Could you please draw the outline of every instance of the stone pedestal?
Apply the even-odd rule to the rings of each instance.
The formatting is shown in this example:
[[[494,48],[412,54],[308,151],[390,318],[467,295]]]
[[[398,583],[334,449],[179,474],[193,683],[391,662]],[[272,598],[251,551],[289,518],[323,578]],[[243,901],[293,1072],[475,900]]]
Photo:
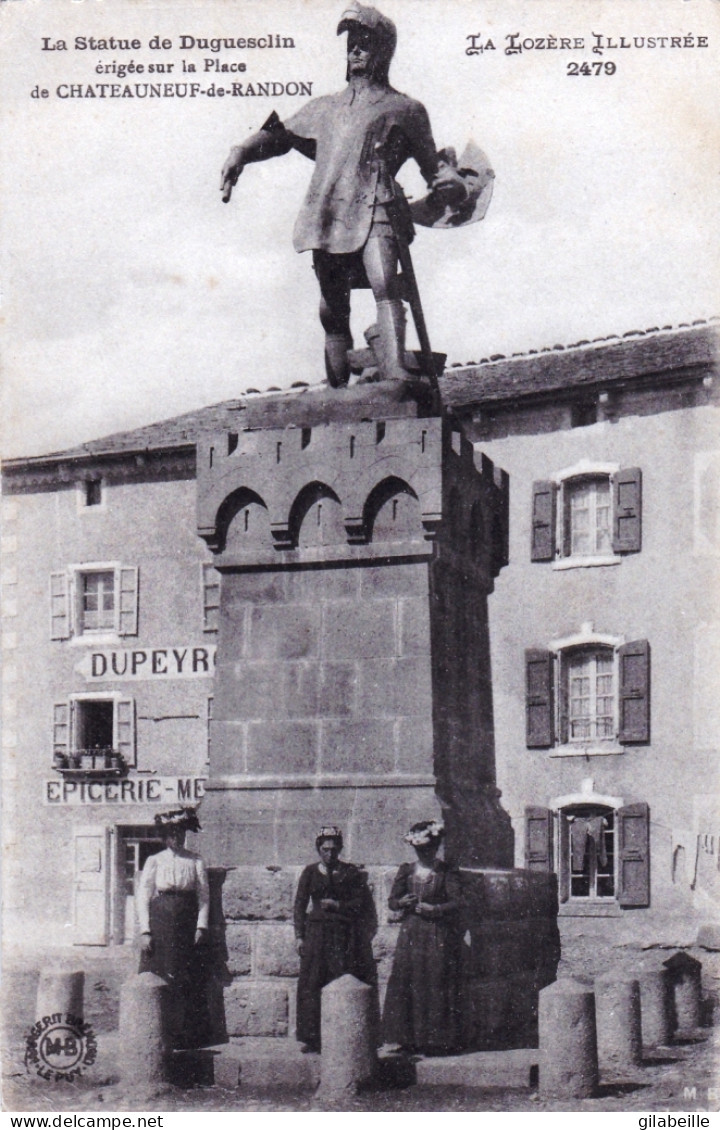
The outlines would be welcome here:
[[[347,973],[323,988],[321,996],[321,1071],[320,1096],[327,1099],[356,1093],[361,1086],[370,1082],[376,1069],[375,1035],[373,1019],[373,988]]]
[[[671,993],[669,975],[666,969],[646,971],[639,976],[641,996],[641,1020],[642,1040],[643,1046],[667,1046],[671,1041],[673,1031]]]
[[[414,820],[442,814],[447,828],[446,853],[453,862],[470,867],[512,867],[512,830],[495,785],[487,598],[504,557],[505,478],[439,416],[418,418],[415,402],[385,403],[382,409],[403,414],[367,419],[378,403],[358,398],[345,422],[278,425],[282,405],[293,401],[269,400],[266,412],[273,425],[211,437],[198,446],[198,530],[213,549],[221,583],[211,759],[203,815],[202,850],[209,865],[292,864],[312,856],[317,826],[331,821],[344,827],[347,856],[370,865],[403,860],[402,835]]]
[[[668,973],[671,989],[671,998],[674,1026],[682,1030],[690,1030],[700,1026],[702,1011],[702,963],[687,953],[679,952],[663,963]]]
[[[368,385],[340,395],[331,391],[257,400],[234,431],[207,437],[198,444],[198,532],[211,548],[220,577],[219,629],[209,772],[202,808],[201,852],[209,866],[281,868],[284,877],[312,859],[318,827],[335,823],[344,829],[346,859],[369,867],[391,867],[410,857],[402,836],[416,820],[439,816],[446,823],[445,859],[469,871],[513,868],[512,826],[496,788],[487,596],[507,556],[507,478],[434,411],[433,398],[401,386]],[[473,982],[495,978],[490,1011],[508,1015],[523,996],[523,1016],[533,1024],[538,985],[552,978],[528,945],[520,956],[516,936],[507,931],[501,948],[468,910],[468,928],[475,939],[467,977]],[[491,1029],[481,994],[474,999],[467,1025],[474,1040]],[[536,917],[529,887],[520,880],[510,921]],[[535,885],[549,891],[553,880],[545,874]],[[480,914],[481,896],[469,899]]]
[[[82,1021],[84,1014],[84,971],[48,968],[41,972],[38,984],[36,1003],[36,1020],[59,1013],[64,1017],[69,1015]]]
[[[616,974],[608,974],[595,980],[595,997],[597,1036],[599,1065],[602,1070],[617,1072],[642,1063],[641,1015],[639,981],[632,979],[624,979]]]
[[[167,982],[154,974],[147,972],[132,976],[122,987],[120,997],[120,1073],[125,1089],[151,1094],[167,1085],[169,1048],[165,1032],[167,1013],[170,1001],[170,990]]]
[[[539,997],[539,1091],[542,1096],[557,1098],[590,1098],[596,1092],[598,1083],[598,1062],[595,1017],[595,997],[592,989],[568,979],[558,981],[541,991]]]

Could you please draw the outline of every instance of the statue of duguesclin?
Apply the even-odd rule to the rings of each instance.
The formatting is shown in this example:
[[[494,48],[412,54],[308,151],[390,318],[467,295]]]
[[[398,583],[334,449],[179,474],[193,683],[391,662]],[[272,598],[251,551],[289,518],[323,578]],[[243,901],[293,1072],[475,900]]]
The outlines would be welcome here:
[[[350,296],[352,288],[371,287],[377,306],[377,353],[382,378],[401,381],[412,377],[404,365],[405,314],[403,297],[409,300],[425,356],[431,357],[408,248],[413,236],[413,221],[432,227],[458,227],[482,218],[492,190],[492,172],[480,150],[470,142],[459,164],[452,149],[437,151],[426,110],[420,102],[394,90],[389,83],[389,69],[397,38],[395,24],[373,7],[356,4],[343,13],[336,33],[347,33],[347,84],[344,91],[311,100],[283,124],[274,112],[259,131],[232,150],[222,171],[221,192],[226,203],[245,165],[296,150],[316,162],[310,185],[295,226],[294,245],[298,252],[310,250],[320,289],[320,320],[325,333],[325,370],[331,387],[347,386],[350,373],[348,354],[353,345],[350,329]],[[410,207],[394,176],[409,157],[415,160],[428,186],[428,195]]]

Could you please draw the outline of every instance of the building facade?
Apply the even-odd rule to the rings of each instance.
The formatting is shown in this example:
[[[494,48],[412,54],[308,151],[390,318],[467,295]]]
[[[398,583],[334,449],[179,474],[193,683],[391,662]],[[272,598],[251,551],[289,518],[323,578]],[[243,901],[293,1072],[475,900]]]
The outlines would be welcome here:
[[[575,938],[591,939],[601,968],[607,944],[691,944],[703,922],[717,921],[719,885],[718,709],[720,497],[715,329],[704,324],[660,330],[449,371],[445,398],[457,406],[474,443],[508,472],[511,482],[509,563],[498,579],[490,608],[498,783],[516,831],[516,854],[530,869],[553,869],[558,876],[562,936],[568,953]],[[462,405],[466,383],[475,383],[480,395],[475,405]]]
[[[503,806],[513,819],[516,866],[558,873],[562,938],[593,937],[598,954],[617,941],[689,944],[700,926],[717,920],[719,851],[717,756],[720,728],[717,688],[720,512],[716,328],[703,323],[450,368],[442,379],[444,402],[476,450],[510,475],[509,553],[489,603],[496,764]],[[43,458],[11,460],[4,467],[3,537],[4,753],[7,873],[5,903],[14,926],[50,942],[101,945],[123,944],[133,936],[131,897],[134,875],[158,844],[152,820],[158,809],[201,800],[212,738],[213,682],[219,599],[213,555],[197,534],[196,449],[203,436],[242,431],[245,401],[236,401]]]

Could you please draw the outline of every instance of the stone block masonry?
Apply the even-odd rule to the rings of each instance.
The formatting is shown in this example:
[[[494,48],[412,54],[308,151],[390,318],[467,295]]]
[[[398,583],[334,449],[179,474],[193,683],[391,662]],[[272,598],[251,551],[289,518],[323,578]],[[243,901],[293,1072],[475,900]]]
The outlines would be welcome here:
[[[444,819],[446,860],[463,869],[465,890],[463,974],[464,1043],[475,1048],[525,1045],[536,1029],[538,990],[554,978],[558,956],[554,876],[512,871],[514,837],[496,785],[487,597],[506,558],[507,478],[471,447],[442,415],[419,416],[429,405],[395,386],[384,398],[368,385],[343,397],[341,418],[326,415],[327,395],[269,401],[245,431],[204,437],[198,443],[198,532],[211,548],[220,577],[219,622],[209,773],[202,808],[201,852],[207,864],[225,873],[222,908],[213,927],[215,945],[225,961],[225,1027],[231,1038],[292,1033],[297,958],[291,921],[292,900],[302,864],[312,860],[318,827],[337,823],[344,831],[345,857],[366,867],[378,910],[377,959],[381,994],[390,972],[398,925],[387,909],[388,886],[398,864],[409,856],[402,837],[412,823],[433,816]],[[380,401],[389,415],[378,417]]]
[[[342,823],[353,849],[371,864],[399,861],[401,838],[409,823],[441,811],[448,827],[448,852],[453,861],[471,866],[511,866],[513,857],[511,824],[500,806],[495,777],[486,599],[502,561],[504,478],[440,417],[372,419],[359,399],[356,418],[333,424],[261,428],[203,439],[198,448],[198,531],[213,549],[221,577],[219,627],[209,780],[203,809],[208,830],[203,837],[204,857],[215,866],[233,865],[242,844],[244,861],[290,865],[314,835],[316,822]]]
[[[476,1048],[527,1047],[537,1042],[538,991],[554,980],[559,956],[554,877],[542,873],[519,871],[498,872],[462,871],[465,907],[463,925],[463,1029],[466,1046]],[[292,905],[301,866],[285,868],[240,867],[228,873],[212,911],[212,935],[222,972],[225,1028],[231,1040],[244,1036],[294,1036],[294,1003],[299,966],[292,923]],[[375,902],[378,926],[373,942],[381,1000],[390,974],[398,933],[398,916],[388,909],[387,898],[396,868],[367,867],[368,883]]]

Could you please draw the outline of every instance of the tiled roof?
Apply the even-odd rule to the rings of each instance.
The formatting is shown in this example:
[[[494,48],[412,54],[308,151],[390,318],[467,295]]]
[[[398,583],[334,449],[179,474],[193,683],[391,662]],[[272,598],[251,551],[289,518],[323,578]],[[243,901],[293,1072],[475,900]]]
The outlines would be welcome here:
[[[659,378],[716,362],[720,353],[720,318],[674,327],[659,327],[543,349],[509,357],[494,355],[477,362],[449,365],[440,381],[444,404],[456,410],[465,407],[527,399],[547,398],[560,391],[600,385],[607,387],[639,378]],[[226,401],[140,428],[113,434],[66,450],[39,457],[6,461],[5,468],[42,462],[192,447],[202,433],[242,429],[242,409],[255,390],[247,390],[243,398]],[[283,396],[303,396],[304,387],[292,387]]]
[[[545,398],[562,390],[601,386],[608,387],[641,378],[668,378],[697,366],[707,366],[717,362],[720,352],[720,320],[714,318],[712,322],[698,321],[686,326],[654,328],[608,337],[506,357],[497,356],[460,366],[452,364],[441,380],[444,404],[456,409],[475,404],[487,404],[532,398]]]

